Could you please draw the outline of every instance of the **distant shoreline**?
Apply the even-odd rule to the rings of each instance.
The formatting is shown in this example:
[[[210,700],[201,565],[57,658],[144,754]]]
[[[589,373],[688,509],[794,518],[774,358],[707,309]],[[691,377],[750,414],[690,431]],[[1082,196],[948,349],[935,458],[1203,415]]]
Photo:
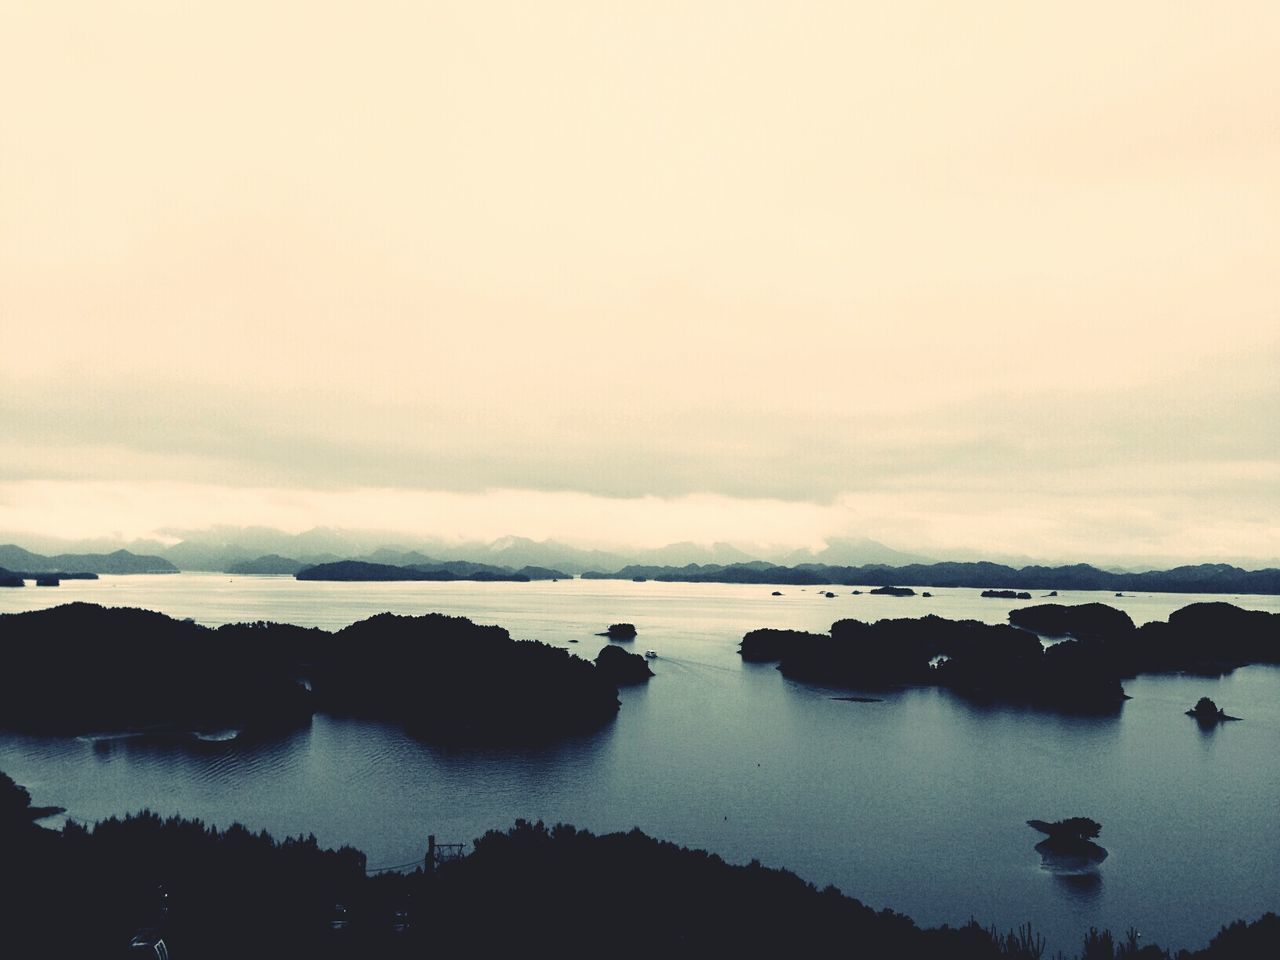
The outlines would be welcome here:
[[[1018,568],[986,562],[963,563],[941,562],[933,564],[840,566],[813,564],[786,566],[757,562],[726,565],[687,565],[682,567],[629,565],[615,572],[586,571],[581,579],[626,580],[640,579],[669,582],[820,586],[825,585],[890,587],[895,586],[1017,590],[1073,590],[1215,594],[1280,595],[1280,568],[1251,571],[1224,564],[1203,564],[1139,573],[1114,573],[1084,564],[1050,567],[1037,565]]]
[[[1280,568],[1246,569],[1233,564],[1204,562],[1138,572],[1115,572],[1088,563],[1011,565],[986,561],[944,561],[836,563],[752,560],[740,551],[733,559],[707,562],[627,562],[627,555],[576,550],[561,544],[524,542],[515,545],[475,544],[471,553],[451,549],[436,557],[401,548],[382,547],[372,550],[350,545],[326,544],[327,549],[257,555],[245,548],[226,545],[204,549],[154,546],[156,554],[135,554],[124,548],[108,553],[63,553],[47,557],[11,543],[0,545],[0,575],[31,580],[38,575],[108,575],[191,572],[292,575],[304,579],[352,581],[429,580],[513,581],[585,579],[785,585],[951,588],[1024,591],[1074,590],[1280,596]]]

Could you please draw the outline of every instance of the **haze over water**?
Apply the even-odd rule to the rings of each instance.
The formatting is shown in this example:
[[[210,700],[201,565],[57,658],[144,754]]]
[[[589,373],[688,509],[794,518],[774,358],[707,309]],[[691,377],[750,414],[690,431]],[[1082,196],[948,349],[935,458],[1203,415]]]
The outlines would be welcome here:
[[[1280,790],[1280,669],[1250,666],[1221,679],[1155,675],[1124,683],[1131,697],[1118,718],[1082,718],[1012,707],[980,707],[935,689],[876,694],[882,703],[831,700],[845,693],[787,681],[772,666],[743,664],[735,651],[743,632],[763,625],[825,631],[834,619],[924,615],[1003,622],[1011,602],[981,599],[977,589],[935,589],[933,599],[851,596],[847,587],[828,600],[814,588],[714,585],[581,581],[550,583],[304,583],[285,578],[185,575],[111,578],[0,592],[0,612],[78,600],[151,608],[208,624],[264,619],[335,628],[380,611],[459,614],[592,657],[606,641],[592,635],[618,619],[638,625],[634,650],[658,652],[648,686],[622,690],[618,720],[597,733],[541,749],[449,751],[417,742],[392,726],[317,716],[309,729],[253,746],[227,741],[184,747],[127,739],[0,736],[0,768],[31,788],[35,803],[64,805],[74,817],[91,820],[144,807],[285,834],[314,832],[323,843],[358,845],[375,868],[416,862],[431,832],[443,842],[466,841],[520,817],[569,822],[601,832],[639,827],[655,836],[745,862],[753,858],[929,924],[978,921],[1008,927],[1030,920],[1055,949],[1073,950],[1088,927],[1136,928],[1165,946],[1200,946],[1225,922],[1280,907],[1280,830],[1273,815]],[[1042,871],[1027,818],[1059,819],[1073,814],[1097,818],[1109,854],[1095,883],[1068,880]],[[1201,596],[1157,594],[1129,597],[1064,592],[1059,602],[1099,600],[1127,610],[1137,623],[1162,618]],[[1205,694],[1246,720],[1203,733],[1183,711]],[[1279,610],[1280,597],[1227,598],[1247,608]]]

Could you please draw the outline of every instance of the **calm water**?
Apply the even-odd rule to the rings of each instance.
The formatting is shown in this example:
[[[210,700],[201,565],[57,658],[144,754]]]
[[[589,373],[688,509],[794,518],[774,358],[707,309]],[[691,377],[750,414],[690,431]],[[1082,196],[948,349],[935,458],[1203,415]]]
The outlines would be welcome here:
[[[460,614],[593,657],[604,641],[591,635],[616,620],[634,621],[640,633],[633,649],[658,651],[648,687],[624,690],[618,721],[596,734],[539,750],[447,751],[424,745],[387,726],[317,716],[309,729],[252,750],[232,742],[166,748],[127,739],[0,737],[0,768],[31,789],[35,803],[67,806],[70,816],[88,820],[142,808],[293,834],[314,832],[324,845],[358,845],[374,867],[417,861],[431,832],[443,842],[466,841],[521,817],[608,831],[638,827],[657,837],[717,852],[728,860],[787,867],[820,886],[830,883],[878,908],[889,905],[926,924],[978,921],[1009,927],[1030,920],[1055,949],[1074,951],[1088,927],[1136,928],[1166,946],[1202,946],[1222,922],[1280,908],[1280,669],[1253,666],[1221,679],[1150,677],[1125,683],[1131,699],[1118,719],[1067,718],[1015,708],[979,708],[932,689],[889,694],[879,704],[832,701],[833,691],[787,681],[770,666],[742,664],[735,650],[744,631],[766,625],[824,631],[837,618],[938,615],[1003,622],[1013,602],[980,599],[978,590],[934,590],[932,599],[840,595],[832,600],[809,588],[709,585],[583,581],[524,584],[325,584],[283,578],[187,574],[65,583],[57,589],[0,590],[0,612],[80,600],[148,608],[210,624],[262,618],[335,628],[384,610]],[[1094,881],[1071,880],[1042,870],[1026,818],[1055,819],[1084,814],[1104,823],[1101,840],[1111,853]],[[1140,624],[1203,597],[1155,594],[1126,597],[1064,592],[1059,602],[1102,600],[1125,609]],[[1203,733],[1182,712],[1205,694],[1246,720]],[[1280,610],[1280,597],[1234,599],[1250,608]]]

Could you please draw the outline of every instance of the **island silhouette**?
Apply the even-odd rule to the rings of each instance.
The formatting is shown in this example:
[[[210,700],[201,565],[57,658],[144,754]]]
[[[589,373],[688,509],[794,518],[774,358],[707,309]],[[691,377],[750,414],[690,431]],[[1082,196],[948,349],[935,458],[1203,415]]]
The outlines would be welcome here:
[[[149,611],[74,603],[38,611],[0,615],[6,663],[0,674],[0,727],[48,733],[125,730],[156,734],[235,728],[254,735],[308,723],[315,710],[401,723],[411,733],[433,741],[501,743],[548,739],[593,729],[613,719],[619,707],[616,685],[590,662],[542,642],[512,639],[505,629],[438,614],[409,617],[381,613],[334,632],[266,622],[226,625],[216,630]]]
[[[616,641],[624,641],[633,640],[637,635],[637,631],[634,624],[625,622],[611,624],[605,631],[596,635],[600,636],[604,636]]]
[[[1155,621],[1137,628],[1124,612],[1098,603],[1073,606],[1046,604],[1011,611],[1009,624],[993,625],[970,620],[955,621],[931,615],[919,618],[887,619],[869,623],[854,619],[836,620],[827,634],[771,628],[750,631],[743,637],[739,651],[744,662],[776,662],[778,670],[790,679],[856,689],[884,689],[908,685],[939,686],[976,701],[1015,703],[1066,712],[1116,713],[1126,698],[1121,681],[1145,673],[1181,671],[1215,676],[1244,665],[1280,663],[1280,614],[1243,610],[1225,602],[1194,603],[1171,614],[1167,622]],[[1045,647],[1040,634],[1067,638]]]
[[[1211,728],[1222,722],[1236,721],[1240,718],[1229,715],[1211,699],[1207,697],[1201,697],[1197,702],[1194,707],[1186,711],[1186,715],[1193,717],[1202,728]]]
[[[645,657],[639,654],[631,653],[620,647],[609,643],[601,649],[594,662],[598,671],[602,673],[604,677],[617,686],[632,685],[645,682],[654,675]]]
[[[1100,835],[1101,824],[1089,818],[1076,816],[1050,823],[1042,820],[1032,819],[1027,821],[1028,825],[1046,835],[1046,839],[1038,843],[1035,848],[1042,855],[1042,866],[1056,872],[1078,873],[1091,871],[1109,855],[1107,850],[1093,841]]]
[[[614,572],[585,571],[582,579],[646,579],[670,582],[703,582],[794,585],[961,587],[1006,591],[1063,590],[1280,595],[1280,569],[1272,568],[1251,571],[1225,564],[1186,565],[1162,571],[1116,574],[1084,563],[1052,567],[1035,565],[1018,568],[986,561],[918,563],[895,566],[877,563],[853,567],[809,562],[791,566],[757,561],[727,564],[689,564],[681,566],[630,564]]]

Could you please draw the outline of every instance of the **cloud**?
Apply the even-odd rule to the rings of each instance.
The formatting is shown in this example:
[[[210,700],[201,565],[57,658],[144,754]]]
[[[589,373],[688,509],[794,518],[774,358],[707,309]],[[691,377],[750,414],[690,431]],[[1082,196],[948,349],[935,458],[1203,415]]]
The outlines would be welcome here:
[[[163,480],[319,489],[358,486],[460,491],[511,488],[623,497],[697,494],[823,502],[843,493],[902,489],[1087,491],[1099,496],[1135,492],[1238,496],[1268,484],[1267,466],[1280,460],[1273,424],[1280,411],[1280,389],[1268,374],[1277,360],[1274,351],[1199,370],[1166,382],[1106,391],[1009,392],[895,414],[882,411],[759,410],[751,403],[669,411],[602,399],[594,405],[560,397],[524,406],[506,402],[482,406],[400,402],[313,390],[276,394],[253,388],[210,390],[199,384],[57,383],[0,398],[0,416],[6,424],[2,473],[8,479]]]
[[[936,2],[900,6],[586,3],[388,5],[370,11],[229,2],[204,8],[155,2],[105,12],[53,2],[0,11],[0,84],[19,90],[0,125],[6,188],[0,192],[0,479],[13,496],[43,483],[217,490],[270,524],[238,491],[291,491],[326,516],[356,490],[467,498],[500,489],[669,517],[706,495],[712,514],[765,528],[793,509],[804,532],[874,526],[885,540],[994,541],[993,524],[1014,514],[1045,543],[1163,542],[1269,544],[1274,495],[1280,199],[1274,4],[1251,3],[1210,11],[1151,3],[989,9]]]
[[[472,414],[360,402],[360,398],[267,398],[167,384],[164,389],[109,387],[5,398],[0,413],[13,427],[0,442],[1,527],[80,536],[127,528],[142,536],[167,527],[258,524],[303,529],[320,524],[484,539],[511,534],[651,545],[686,539],[812,546],[832,536],[867,535],[915,550],[1023,553],[1047,558],[1280,556],[1280,535],[1273,521],[1280,457],[1273,425],[1280,413],[1271,352],[1186,371],[1181,378],[1119,390],[996,395],[921,412],[813,416],[803,411],[745,412],[711,408],[673,419],[628,410],[617,423],[592,413],[491,409]]]

